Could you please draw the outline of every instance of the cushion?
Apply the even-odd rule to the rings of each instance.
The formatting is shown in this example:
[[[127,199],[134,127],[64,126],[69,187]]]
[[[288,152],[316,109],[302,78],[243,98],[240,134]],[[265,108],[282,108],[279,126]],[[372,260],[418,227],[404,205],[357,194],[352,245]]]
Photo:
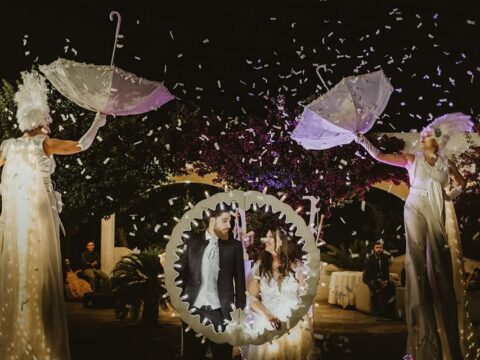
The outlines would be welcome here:
[[[472,273],[472,272],[475,268],[480,267],[480,261],[471,259],[464,257],[464,268],[467,273]]]
[[[400,276],[403,269],[404,269],[405,265],[405,255],[400,255],[402,256],[394,257],[389,267],[389,272],[392,273],[398,274]]]

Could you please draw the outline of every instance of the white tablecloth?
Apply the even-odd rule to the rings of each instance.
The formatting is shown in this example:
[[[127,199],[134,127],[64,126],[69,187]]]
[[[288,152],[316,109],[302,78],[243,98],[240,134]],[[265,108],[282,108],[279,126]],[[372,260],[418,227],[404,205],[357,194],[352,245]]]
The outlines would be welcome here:
[[[349,305],[355,305],[355,295],[354,293],[356,284],[362,281],[362,272],[346,271],[341,271],[337,272],[333,272],[331,276],[329,288],[329,293],[328,302],[331,304],[336,304],[340,305],[345,308]]]

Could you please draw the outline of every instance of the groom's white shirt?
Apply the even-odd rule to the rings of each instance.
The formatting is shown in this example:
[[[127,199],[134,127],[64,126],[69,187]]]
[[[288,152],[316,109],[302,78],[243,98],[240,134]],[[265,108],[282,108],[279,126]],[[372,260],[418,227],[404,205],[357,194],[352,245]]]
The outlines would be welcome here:
[[[205,233],[205,239],[209,242],[205,249],[202,257],[201,274],[201,285],[197,297],[193,306],[199,308],[203,306],[209,306],[213,309],[217,309],[221,307],[218,295],[218,291],[217,282],[219,270],[219,262],[218,239],[216,236],[212,236],[207,230]]]

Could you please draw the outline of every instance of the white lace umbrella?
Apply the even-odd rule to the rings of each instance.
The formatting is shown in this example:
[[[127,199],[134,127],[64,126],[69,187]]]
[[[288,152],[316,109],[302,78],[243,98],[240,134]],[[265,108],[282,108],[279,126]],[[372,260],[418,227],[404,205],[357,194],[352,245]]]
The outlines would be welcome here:
[[[392,92],[393,88],[382,70],[371,73],[343,78],[335,87],[306,106],[299,122],[290,137],[307,149],[321,150],[353,142],[355,132],[366,133],[372,128],[376,120],[385,108]]]
[[[41,65],[40,69],[51,83],[62,95],[83,108],[96,112],[112,115],[131,115],[144,113],[158,108],[174,98],[163,84],[159,82],[147,80],[125,71],[113,65],[114,56],[117,45],[117,39],[122,36],[118,34],[121,20],[119,12],[112,12],[109,19],[113,20],[113,15],[117,15],[118,19],[114,47],[110,65],[99,65],[80,63],[60,58],[49,65]]]

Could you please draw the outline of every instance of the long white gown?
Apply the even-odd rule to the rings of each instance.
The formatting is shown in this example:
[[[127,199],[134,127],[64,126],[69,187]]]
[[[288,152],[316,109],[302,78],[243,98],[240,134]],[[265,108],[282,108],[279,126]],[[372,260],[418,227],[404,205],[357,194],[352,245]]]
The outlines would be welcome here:
[[[0,150],[6,160],[2,173],[2,210],[0,226],[0,359],[13,360],[69,360],[70,356],[64,300],[59,233],[60,220],[58,215],[57,202],[50,176],[55,168],[53,157],[47,157],[42,148],[46,135],[5,140],[2,144]]]
[[[440,157],[434,166],[429,165],[424,158],[417,156],[413,164],[409,169],[410,185],[410,194],[406,200],[404,213],[407,245],[405,266],[406,272],[406,294],[405,299],[408,334],[407,355],[416,360],[445,360],[478,358],[478,348],[466,307],[465,284],[462,278],[462,267],[463,261],[455,213],[452,204],[445,195],[445,189],[449,181],[449,168],[447,160]]]
[[[249,345],[248,350],[248,359],[255,360],[304,360],[313,359],[315,355],[314,347],[312,319],[307,315],[285,334],[279,338],[267,343],[260,345]],[[275,279],[268,280],[265,276],[260,277],[259,283],[260,289],[261,303],[273,314],[283,322],[287,321],[291,313],[292,309],[298,308],[300,301],[301,286],[298,280],[292,274],[285,277],[279,285]],[[265,317],[259,314],[254,313],[253,330],[258,331],[265,329],[273,329]],[[252,275],[258,277],[258,262],[252,270]]]

